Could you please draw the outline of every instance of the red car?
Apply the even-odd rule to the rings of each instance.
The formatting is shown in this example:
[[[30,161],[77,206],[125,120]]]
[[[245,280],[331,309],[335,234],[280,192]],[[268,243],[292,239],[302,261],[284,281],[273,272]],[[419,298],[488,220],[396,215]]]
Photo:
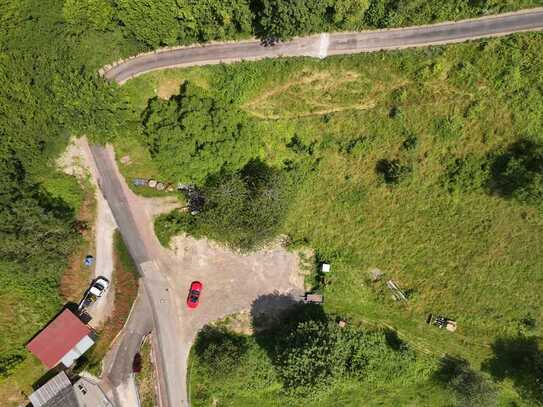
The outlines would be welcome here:
[[[199,300],[203,286],[203,284],[198,281],[195,281],[191,283],[191,284],[189,292],[187,299],[187,306],[192,309],[196,308],[199,304]]]

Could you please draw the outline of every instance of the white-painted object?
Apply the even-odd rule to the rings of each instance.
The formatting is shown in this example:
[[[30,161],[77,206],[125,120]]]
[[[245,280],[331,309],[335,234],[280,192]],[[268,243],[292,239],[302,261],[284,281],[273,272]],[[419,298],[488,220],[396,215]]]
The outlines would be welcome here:
[[[323,273],[327,273],[331,271],[331,265],[327,263],[323,263],[322,266],[322,271]]]

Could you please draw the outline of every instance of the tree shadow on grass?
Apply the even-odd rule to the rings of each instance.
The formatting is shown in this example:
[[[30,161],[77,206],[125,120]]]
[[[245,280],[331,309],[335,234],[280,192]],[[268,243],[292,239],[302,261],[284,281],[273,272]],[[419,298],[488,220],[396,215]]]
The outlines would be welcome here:
[[[311,320],[322,321],[326,321],[327,318],[321,305],[317,304],[306,304],[302,302],[300,297],[276,292],[271,294],[261,295],[252,302],[251,311],[252,326],[256,337],[263,336],[270,334],[277,335],[277,332],[288,332],[295,328],[299,323]]]
[[[541,339],[534,337],[517,336],[515,337],[504,337],[496,339],[492,346],[494,356],[483,363],[483,370],[487,371],[497,380],[503,380],[507,378],[513,381],[514,385],[520,394],[528,399],[540,404],[543,403],[543,352],[541,349]]]
[[[296,347],[296,343],[289,343],[287,338],[296,331],[299,325],[304,322],[314,321],[327,323],[328,319],[321,305],[317,304],[306,304],[300,301],[300,297],[294,297],[287,294],[273,293],[258,297],[253,303],[251,309],[251,315],[255,341],[266,352],[271,363],[276,371],[281,377],[284,372],[284,367],[281,361],[281,356],[291,348]],[[283,384],[288,388],[288,383]]]
[[[197,337],[193,349],[202,365],[207,371],[210,376],[219,376],[229,374],[240,365],[241,359],[248,349],[247,338],[242,335],[234,333],[223,327],[211,325],[207,325],[202,328]]]
[[[496,156],[493,160],[490,168],[491,172],[487,187],[490,192],[504,198],[515,198],[520,201],[529,202],[540,200],[543,196],[543,146],[526,139],[521,139],[510,145],[506,151]]]
[[[448,355],[441,359],[439,369],[432,375],[432,380],[445,388],[451,390],[459,406],[475,406],[480,407],[489,406],[495,406],[497,399],[497,390],[495,385],[481,373],[476,371],[470,367],[469,362],[464,359],[453,357]]]

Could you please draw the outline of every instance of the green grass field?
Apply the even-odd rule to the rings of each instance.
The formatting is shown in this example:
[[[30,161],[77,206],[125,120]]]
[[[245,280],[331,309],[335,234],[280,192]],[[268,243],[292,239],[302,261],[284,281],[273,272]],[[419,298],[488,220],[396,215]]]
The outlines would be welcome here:
[[[372,325],[391,327],[421,351],[438,356],[448,354],[465,357],[476,366],[487,365],[494,356],[493,345],[501,338],[515,338],[520,334],[536,338],[542,336],[540,293],[543,286],[543,258],[540,254],[543,241],[543,206],[534,201],[525,201],[494,186],[501,184],[495,169],[520,140],[536,147],[543,143],[543,84],[542,69],[543,35],[536,33],[425,49],[330,58],[320,61],[305,58],[248,63],[154,73],[132,80],[123,87],[138,112],[150,97],[172,95],[172,88],[186,79],[215,91],[223,97],[232,99],[256,120],[261,145],[259,158],[271,165],[282,166],[286,162],[297,163],[302,180],[282,231],[292,238],[294,246],[312,246],[320,259],[332,263],[333,270],[321,288],[325,295],[327,312]],[[458,329],[454,334],[425,325],[427,313],[443,314],[457,321]],[[407,304],[394,303],[384,281],[393,279],[409,294]],[[368,270],[376,266],[385,273],[383,282],[370,283]]]

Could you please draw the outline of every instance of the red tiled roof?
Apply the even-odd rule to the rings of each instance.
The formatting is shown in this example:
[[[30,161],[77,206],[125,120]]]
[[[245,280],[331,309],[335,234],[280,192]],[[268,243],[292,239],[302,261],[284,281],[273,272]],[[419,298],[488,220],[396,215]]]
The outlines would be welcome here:
[[[27,349],[37,357],[49,368],[54,367],[62,358],[67,353],[83,338],[90,334],[91,330],[76,316],[70,310],[66,309],[26,345]]]

